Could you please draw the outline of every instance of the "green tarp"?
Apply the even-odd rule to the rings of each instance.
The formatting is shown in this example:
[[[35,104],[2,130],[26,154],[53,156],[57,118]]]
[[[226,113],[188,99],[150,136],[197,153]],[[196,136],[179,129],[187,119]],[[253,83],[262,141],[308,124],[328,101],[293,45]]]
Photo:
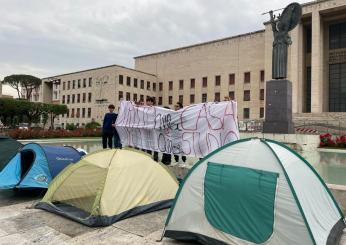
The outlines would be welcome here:
[[[206,173],[204,186],[205,202],[205,214],[210,224],[219,230],[244,240],[252,242],[257,244],[266,242],[273,233],[275,197],[278,173],[276,173],[242,167],[219,164],[209,162]]]

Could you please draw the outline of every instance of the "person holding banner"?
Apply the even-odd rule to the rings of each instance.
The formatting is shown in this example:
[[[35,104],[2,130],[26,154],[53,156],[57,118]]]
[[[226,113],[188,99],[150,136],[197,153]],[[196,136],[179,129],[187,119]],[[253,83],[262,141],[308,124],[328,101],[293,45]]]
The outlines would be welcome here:
[[[175,111],[177,111],[183,108],[183,106],[181,102],[177,102],[175,106],[173,107],[175,107]],[[179,162],[179,155],[174,155],[174,158],[176,162]],[[182,156],[181,158],[184,163],[186,162],[186,156]]]
[[[106,149],[108,144],[108,148],[112,148],[113,147],[112,140],[114,133],[115,128],[114,128],[113,124],[115,123],[117,115],[114,112],[115,107],[112,103],[108,106],[109,112],[105,114],[103,121],[102,132],[102,139],[103,149]]]
[[[153,97],[147,97],[146,102],[146,106],[154,106],[155,102],[155,98]],[[158,162],[158,152],[154,151],[153,158],[154,161]],[[151,155],[152,153],[152,151],[150,150],[146,150],[147,153]]]

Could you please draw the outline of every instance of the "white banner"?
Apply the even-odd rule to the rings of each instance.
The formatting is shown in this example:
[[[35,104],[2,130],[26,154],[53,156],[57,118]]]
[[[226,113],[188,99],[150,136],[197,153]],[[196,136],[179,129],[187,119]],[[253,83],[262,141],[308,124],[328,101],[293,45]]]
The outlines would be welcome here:
[[[116,123],[116,128],[120,137],[121,141],[124,146],[129,146],[165,153],[169,153],[199,157],[205,156],[216,149],[228,143],[239,139],[239,132],[237,122],[237,106],[235,101],[213,102],[190,105],[179,110],[175,111],[155,106],[138,106],[134,102],[126,101],[122,101]]]

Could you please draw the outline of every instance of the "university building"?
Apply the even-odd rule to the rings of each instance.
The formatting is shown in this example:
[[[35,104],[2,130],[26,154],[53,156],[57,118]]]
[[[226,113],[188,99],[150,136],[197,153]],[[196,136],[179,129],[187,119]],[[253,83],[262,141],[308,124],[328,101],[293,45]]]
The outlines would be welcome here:
[[[273,36],[270,23],[264,23],[264,29],[253,32],[183,47],[135,57],[135,68],[131,69],[115,65],[51,77],[43,79],[43,86],[40,91],[41,101],[67,104],[69,108],[69,114],[60,119],[61,124],[73,123],[81,125],[93,119],[100,122],[108,104],[113,102],[117,107],[121,98],[136,100],[141,100],[149,96],[154,96],[158,105],[168,106],[172,108],[178,100],[185,105],[210,101],[221,101],[226,95],[237,101],[238,107],[239,120],[259,120],[265,118],[265,82],[271,79],[272,46]],[[293,42],[288,51],[288,79],[293,82],[293,116],[296,121],[309,119],[328,120],[346,120],[346,0],[321,0],[303,4],[303,15],[300,23],[290,34]]]

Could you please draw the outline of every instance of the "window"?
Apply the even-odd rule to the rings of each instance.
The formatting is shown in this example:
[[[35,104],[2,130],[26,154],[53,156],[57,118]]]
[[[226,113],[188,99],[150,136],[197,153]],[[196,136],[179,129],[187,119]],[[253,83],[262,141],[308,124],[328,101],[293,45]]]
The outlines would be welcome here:
[[[246,101],[250,101],[250,90],[244,90],[244,96],[243,100]]]
[[[162,91],[163,89],[163,83],[161,81],[159,84],[159,91]]]
[[[249,119],[250,117],[250,109],[248,108],[244,108],[243,111],[243,118],[245,119]]]
[[[162,97],[159,97],[158,100],[158,105],[162,105]]]
[[[195,102],[195,96],[196,95],[192,94],[190,96],[190,104],[194,104]]]
[[[71,85],[71,81],[68,81],[67,89],[70,90]]]
[[[67,89],[66,88],[66,82],[63,82],[63,90]]]
[[[184,80],[179,80],[179,89],[182,90],[183,90],[184,86]]]
[[[65,95],[63,95],[62,98],[62,104],[65,104]]]
[[[169,81],[169,90],[172,91],[173,89],[173,81]]]
[[[202,80],[202,85],[203,87],[207,87],[207,77],[203,77]]]
[[[341,23],[330,25],[329,32],[329,48],[332,49],[337,49],[346,48],[346,22],[342,22],[344,23]]]
[[[88,93],[88,102],[91,102],[92,98],[92,94],[90,93]]]
[[[76,82],[77,81],[73,80],[72,85],[72,89],[75,89]]]
[[[123,75],[119,75],[119,84],[121,84],[122,86],[123,82]]]
[[[86,101],[86,93],[83,93],[82,98],[82,102],[85,103]]]
[[[143,102],[144,102],[144,95],[140,95],[140,101]]]
[[[195,79],[193,78],[191,79],[190,80],[190,88],[195,88]]]
[[[126,100],[129,101],[131,100],[130,95],[130,93],[128,91],[126,94]]]
[[[70,113],[69,112],[70,110],[68,108],[66,115],[67,118],[69,118]]]
[[[341,63],[339,64],[330,64],[329,67],[329,111],[332,112],[346,112],[346,63]]]
[[[70,95],[67,95],[67,104],[71,103],[70,102]]]
[[[216,94],[215,92],[215,97],[214,101],[216,102],[220,102],[220,94],[218,91]]]
[[[135,92],[133,95],[133,101],[137,101],[137,94]]]
[[[148,90],[152,89],[150,87],[150,81],[147,81],[147,90]]]
[[[78,88],[81,88],[81,79],[78,79],[78,83],[76,84],[78,84]]]
[[[118,97],[119,102],[122,98],[123,100],[123,91],[119,91],[118,96]]]
[[[141,80],[140,88],[143,89],[144,89],[144,80]]]
[[[218,75],[216,76],[215,77],[215,86],[220,86],[221,82],[221,77],[222,76]]]
[[[74,118],[75,114],[74,116],[75,109],[73,107],[71,113],[71,118]]]
[[[202,103],[208,102],[207,101],[207,94],[205,93],[203,94],[202,95]]]
[[[153,91],[156,91],[156,83],[153,83]]]
[[[264,118],[264,109],[262,106],[260,109],[260,118]]]
[[[91,116],[91,108],[88,108],[88,118],[92,117]]]
[[[131,86],[131,77],[127,77],[126,84],[127,86]]]
[[[173,100],[172,96],[169,96],[168,98],[168,102],[171,106],[173,104]]]
[[[264,82],[265,78],[265,74],[264,70],[261,70],[260,73],[260,81],[263,82]]]
[[[264,89],[260,89],[260,100],[264,100]]]
[[[231,74],[229,74],[229,85],[234,85],[235,83],[235,74],[233,73]]]
[[[235,92],[234,91],[230,91],[229,94],[230,99],[233,100],[235,99]]]
[[[80,116],[80,108],[77,108],[76,117],[79,118]]]
[[[182,105],[183,103],[183,95],[179,95],[179,101]]]
[[[251,77],[250,72],[245,72],[244,75],[244,83],[250,83],[250,79]]]
[[[56,100],[58,99],[58,93],[59,92],[55,91],[53,93],[53,99]],[[36,99],[35,101],[37,101]],[[35,96],[36,98],[36,95]]]
[[[89,87],[92,87],[92,79],[93,78],[89,77],[89,85],[88,83]]]
[[[83,78],[83,88],[87,87],[86,86],[86,78]]]
[[[75,103],[75,94],[73,94],[72,97],[72,103]]]
[[[80,94],[77,94],[77,103],[80,103]]]
[[[137,88],[138,86],[138,79],[136,78],[134,78],[134,87]]]

